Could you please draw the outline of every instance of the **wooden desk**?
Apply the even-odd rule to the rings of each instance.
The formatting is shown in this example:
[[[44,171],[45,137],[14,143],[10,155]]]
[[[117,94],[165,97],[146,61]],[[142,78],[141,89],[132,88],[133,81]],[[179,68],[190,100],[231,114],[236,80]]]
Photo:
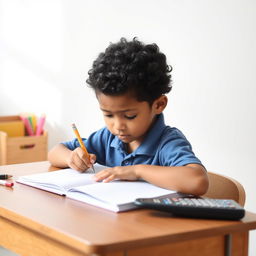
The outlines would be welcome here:
[[[173,217],[170,214],[151,210],[137,210],[119,214],[111,212],[60,196],[16,183],[12,189],[0,185],[0,244],[21,255],[42,256],[40,255],[63,256],[94,255],[133,256],[170,255],[175,256],[208,255],[224,255],[225,235],[232,234],[232,255],[248,255],[248,231],[256,228],[256,214],[247,212],[245,217],[240,221],[205,220]],[[0,166],[0,172],[13,174],[16,179],[18,176],[47,171],[51,169],[48,162],[37,162],[35,163]]]

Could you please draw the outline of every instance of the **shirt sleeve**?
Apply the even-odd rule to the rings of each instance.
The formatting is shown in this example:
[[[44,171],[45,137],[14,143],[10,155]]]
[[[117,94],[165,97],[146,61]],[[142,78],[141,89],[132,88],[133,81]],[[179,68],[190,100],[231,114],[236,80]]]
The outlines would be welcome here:
[[[107,141],[109,136],[109,133],[106,128],[103,128],[93,133],[86,139],[87,138],[82,138],[82,140],[86,147],[88,152],[92,154],[95,154],[97,159],[97,163],[104,165],[105,165],[105,159],[106,153],[105,153]],[[71,150],[75,150],[78,147],[80,147],[78,140],[76,138],[70,141],[62,142],[62,144]]]
[[[182,132],[177,129],[170,131],[174,128],[170,128],[166,131],[170,133],[169,136],[165,136],[165,138],[168,137],[168,139],[163,142],[161,147],[160,154],[160,161],[163,166],[184,166],[188,164],[192,164],[194,163],[202,165],[201,161],[196,157],[192,149],[192,147],[190,143],[182,133]]]
[[[80,146],[78,141],[77,139],[73,139],[73,140],[60,143],[62,144],[68,148],[69,149],[73,151],[75,149]],[[85,144],[86,139],[84,138],[82,138],[82,140]]]

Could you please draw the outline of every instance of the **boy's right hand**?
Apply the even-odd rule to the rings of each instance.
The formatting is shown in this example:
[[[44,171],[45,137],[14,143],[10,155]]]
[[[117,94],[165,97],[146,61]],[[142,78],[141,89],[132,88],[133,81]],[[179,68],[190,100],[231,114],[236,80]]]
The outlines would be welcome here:
[[[68,161],[68,166],[73,169],[83,172],[90,168],[92,168],[93,165],[96,161],[96,155],[92,154],[88,154],[90,155],[90,159],[89,160],[82,148],[79,147],[72,151],[71,152]]]

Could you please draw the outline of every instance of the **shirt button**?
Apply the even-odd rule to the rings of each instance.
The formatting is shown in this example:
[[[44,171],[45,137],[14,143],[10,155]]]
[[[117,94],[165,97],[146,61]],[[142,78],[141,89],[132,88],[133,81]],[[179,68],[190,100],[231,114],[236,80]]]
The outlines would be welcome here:
[[[125,160],[123,163],[124,165],[128,165],[129,163],[129,161]]]

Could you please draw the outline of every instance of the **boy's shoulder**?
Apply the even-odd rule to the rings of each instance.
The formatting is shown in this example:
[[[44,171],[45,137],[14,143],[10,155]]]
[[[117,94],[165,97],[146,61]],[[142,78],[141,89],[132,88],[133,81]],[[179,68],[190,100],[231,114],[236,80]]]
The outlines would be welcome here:
[[[183,134],[181,130],[175,127],[172,127],[167,125],[164,130],[163,133],[163,135],[168,135],[168,137],[171,136],[172,138],[175,137],[179,137],[186,138],[184,134]]]
[[[190,145],[190,143],[185,136],[179,129],[175,127],[165,126],[159,138],[158,137],[158,142],[157,142],[159,149],[173,149],[182,145]]]
[[[149,133],[149,137],[152,137],[160,139],[161,137],[161,141],[163,139],[168,139],[172,138],[179,137],[185,138],[184,134],[177,128],[176,127],[172,127],[168,125],[165,124],[164,115],[162,114],[160,114],[157,119],[155,124],[152,128]]]

